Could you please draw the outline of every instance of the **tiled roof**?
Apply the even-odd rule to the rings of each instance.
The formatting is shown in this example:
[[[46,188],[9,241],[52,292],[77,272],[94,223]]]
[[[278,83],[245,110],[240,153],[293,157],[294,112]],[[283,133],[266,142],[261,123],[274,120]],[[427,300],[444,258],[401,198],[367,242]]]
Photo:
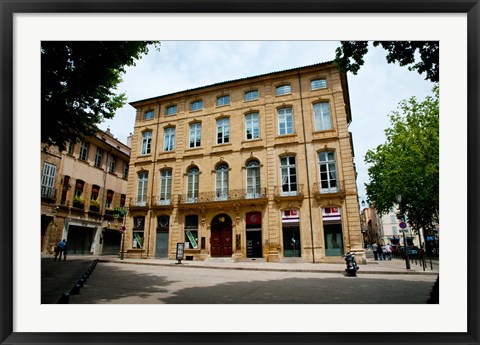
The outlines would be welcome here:
[[[261,77],[293,71],[314,67],[315,67],[331,64],[335,61],[328,61],[326,62],[299,67],[272,72],[257,75],[248,77],[225,81],[212,84],[185,90],[180,91],[172,93],[144,99],[128,103],[133,106],[135,104],[147,101],[156,99],[160,97],[164,97],[182,93],[186,92],[199,90],[205,88],[226,84],[234,82],[247,80]]]

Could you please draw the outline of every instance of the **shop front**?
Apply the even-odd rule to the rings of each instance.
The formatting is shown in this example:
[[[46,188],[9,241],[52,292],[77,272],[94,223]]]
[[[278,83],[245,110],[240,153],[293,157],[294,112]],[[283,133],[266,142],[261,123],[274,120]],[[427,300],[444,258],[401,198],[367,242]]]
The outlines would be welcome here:
[[[295,209],[291,209],[282,211],[282,224],[283,246],[283,256],[287,258],[290,257],[301,257],[301,244],[300,231],[299,214],[299,210]]]
[[[262,258],[262,216],[260,212],[251,212],[246,214],[246,254],[247,258]]]
[[[322,209],[322,215],[324,235],[325,249],[325,256],[342,256],[344,253],[344,249],[342,227],[341,211],[339,207],[327,207]]]

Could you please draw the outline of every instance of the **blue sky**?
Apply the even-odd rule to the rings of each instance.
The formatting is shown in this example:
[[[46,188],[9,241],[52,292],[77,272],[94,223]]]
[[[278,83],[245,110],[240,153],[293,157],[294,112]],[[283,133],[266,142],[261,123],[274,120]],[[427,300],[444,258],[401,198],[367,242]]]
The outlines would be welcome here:
[[[160,51],[153,49],[133,66],[128,68],[117,91],[126,93],[129,102],[171,93],[224,81],[247,77],[334,60],[335,50],[339,45],[339,41],[162,41]],[[366,151],[374,148],[385,141],[384,131],[389,125],[388,115],[397,108],[399,102],[414,96],[421,100],[430,94],[433,86],[431,82],[424,80],[424,76],[394,64],[388,64],[385,58],[386,52],[382,49],[371,46],[365,58],[365,63],[357,75],[348,74],[348,78],[352,115],[352,122],[349,129],[353,134],[356,167],[358,174],[357,184],[360,201],[366,198],[364,185],[368,180],[367,166],[363,163]],[[120,141],[125,142],[128,135],[133,132],[135,115],[135,109],[127,103],[123,108],[119,109],[114,119],[106,121],[99,126],[104,130],[108,127]]]

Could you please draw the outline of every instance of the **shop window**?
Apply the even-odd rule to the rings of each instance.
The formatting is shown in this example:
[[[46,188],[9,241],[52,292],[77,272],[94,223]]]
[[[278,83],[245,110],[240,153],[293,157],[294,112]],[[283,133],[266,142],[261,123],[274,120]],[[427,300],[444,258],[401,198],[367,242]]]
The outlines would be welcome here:
[[[341,212],[340,208],[336,207],[328,207],[322,209],[323,226],[324,230],[325,252],[325,256],[341,256],[344,254],[343,245],[343,237],[341,219]]]
[[[198,215],[187,215],[185,218],[185,248],[188,249],[198,249]]]
[[[145,217],[141,216],[142,217],[135,217],[134,220],[133,229],[132,227],[133,232],[133,236],[132,247],[138,249],[142,249],[143,247],[144,235]]]

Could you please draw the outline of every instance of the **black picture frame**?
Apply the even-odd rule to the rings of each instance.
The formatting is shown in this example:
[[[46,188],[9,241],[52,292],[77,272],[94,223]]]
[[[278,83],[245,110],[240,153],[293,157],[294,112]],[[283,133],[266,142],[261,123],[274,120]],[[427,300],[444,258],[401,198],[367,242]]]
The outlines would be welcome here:
[[[209,0],[193,1],[170,0],[130,1],[85,0],[73,1],[42,0],[34,1],[0,0],[2,34],[1,39],[0,102],[2,110],[0,128],[2,161],[0,175],[0,244],[1,248],[0,335],[1,344],[197,344],[202,343],[269,344],[273,343],[294,344],[370,344],[374,343],[417,344],[479,344],[479,301],[478,297],[479,279],[479,244],[478,229],[480,213],[478,211],[479,177],[479,79],[479,21],[480,9],[479,0],[450,0],[396,1],[374,0],[367,1],[339,0],[294,0],[278,1],[258,0],[250,1],[244,0],[222,1]],[[467,13],[468,45],[468,196],[468,241],[459,241],[458,247],[468,246],[468,269],[467,278],[468,297],[467,333],[391,333],[387,335],[379,333],[227,333],[218,332],[204,333],[19,333],[13,332],[13,212],[13,151],[13,17],[17,13],[182,13],[186,12],[195,13],[411,13]],[[348,323],[344,320],[337,320],[344,323],[347,329]]]

